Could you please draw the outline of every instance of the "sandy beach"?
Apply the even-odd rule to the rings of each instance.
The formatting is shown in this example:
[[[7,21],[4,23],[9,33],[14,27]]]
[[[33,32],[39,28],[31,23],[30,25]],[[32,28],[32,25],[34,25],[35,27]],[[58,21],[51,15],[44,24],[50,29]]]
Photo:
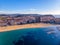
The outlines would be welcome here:
[[[10,26],[0,27],[0,32],[7,31],[9,31],[19,29],[30,28],[39,28],[43,27],[54,26],[52,24],[48,24],[42,23],[33,23],[35,24],[30,24],[18,25]]]

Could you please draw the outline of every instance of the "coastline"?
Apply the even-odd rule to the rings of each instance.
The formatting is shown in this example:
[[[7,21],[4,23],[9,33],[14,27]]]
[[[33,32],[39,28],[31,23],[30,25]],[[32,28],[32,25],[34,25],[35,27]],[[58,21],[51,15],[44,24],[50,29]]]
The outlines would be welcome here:
[[[44,27],[53,26],[55,24],[51,24],[41,23],[31,23],[33,24],[28,24],[20,25],[16,25],[10,26],[0,27],[0,32],[9,31],[19,29],[30,28],[39,28]]]

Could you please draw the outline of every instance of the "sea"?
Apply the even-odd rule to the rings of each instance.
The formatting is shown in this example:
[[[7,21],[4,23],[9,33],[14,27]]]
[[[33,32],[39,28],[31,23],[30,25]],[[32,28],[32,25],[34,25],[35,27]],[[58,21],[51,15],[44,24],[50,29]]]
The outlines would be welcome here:
[[[4,32],[0,32],[0,45],[60,45],[60,30],[55,26],[52,26],[50,27],[37,28],[30,28],[20,29],[9,31]]]

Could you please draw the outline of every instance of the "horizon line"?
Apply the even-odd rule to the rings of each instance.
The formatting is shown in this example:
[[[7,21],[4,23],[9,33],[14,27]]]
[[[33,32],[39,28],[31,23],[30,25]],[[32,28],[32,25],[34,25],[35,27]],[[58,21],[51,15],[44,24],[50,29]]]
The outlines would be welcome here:
[[[60,11],[43,11],[45,12],[39,11],[34,11],[30,10],[32,11],[24,11],[26,12],[22,11],[0,11],[0,14],[40,14],[44,15],[47,14],[56,15],[60,15]]]

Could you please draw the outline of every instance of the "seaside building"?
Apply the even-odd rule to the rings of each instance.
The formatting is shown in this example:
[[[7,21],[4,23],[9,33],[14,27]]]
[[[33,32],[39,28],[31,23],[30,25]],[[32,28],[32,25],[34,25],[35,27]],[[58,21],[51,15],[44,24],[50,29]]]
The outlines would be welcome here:
[[[7,26],[7,22],[6,22],[2,20],[0,20],[0,26]]]
[[[56,24],[60,24],[60,18],[55,18],[55,22]]]
[[[55,21],[55,17],[51,15],[44,15],[40,17],[40,22],[45,23],[54,23]]]

